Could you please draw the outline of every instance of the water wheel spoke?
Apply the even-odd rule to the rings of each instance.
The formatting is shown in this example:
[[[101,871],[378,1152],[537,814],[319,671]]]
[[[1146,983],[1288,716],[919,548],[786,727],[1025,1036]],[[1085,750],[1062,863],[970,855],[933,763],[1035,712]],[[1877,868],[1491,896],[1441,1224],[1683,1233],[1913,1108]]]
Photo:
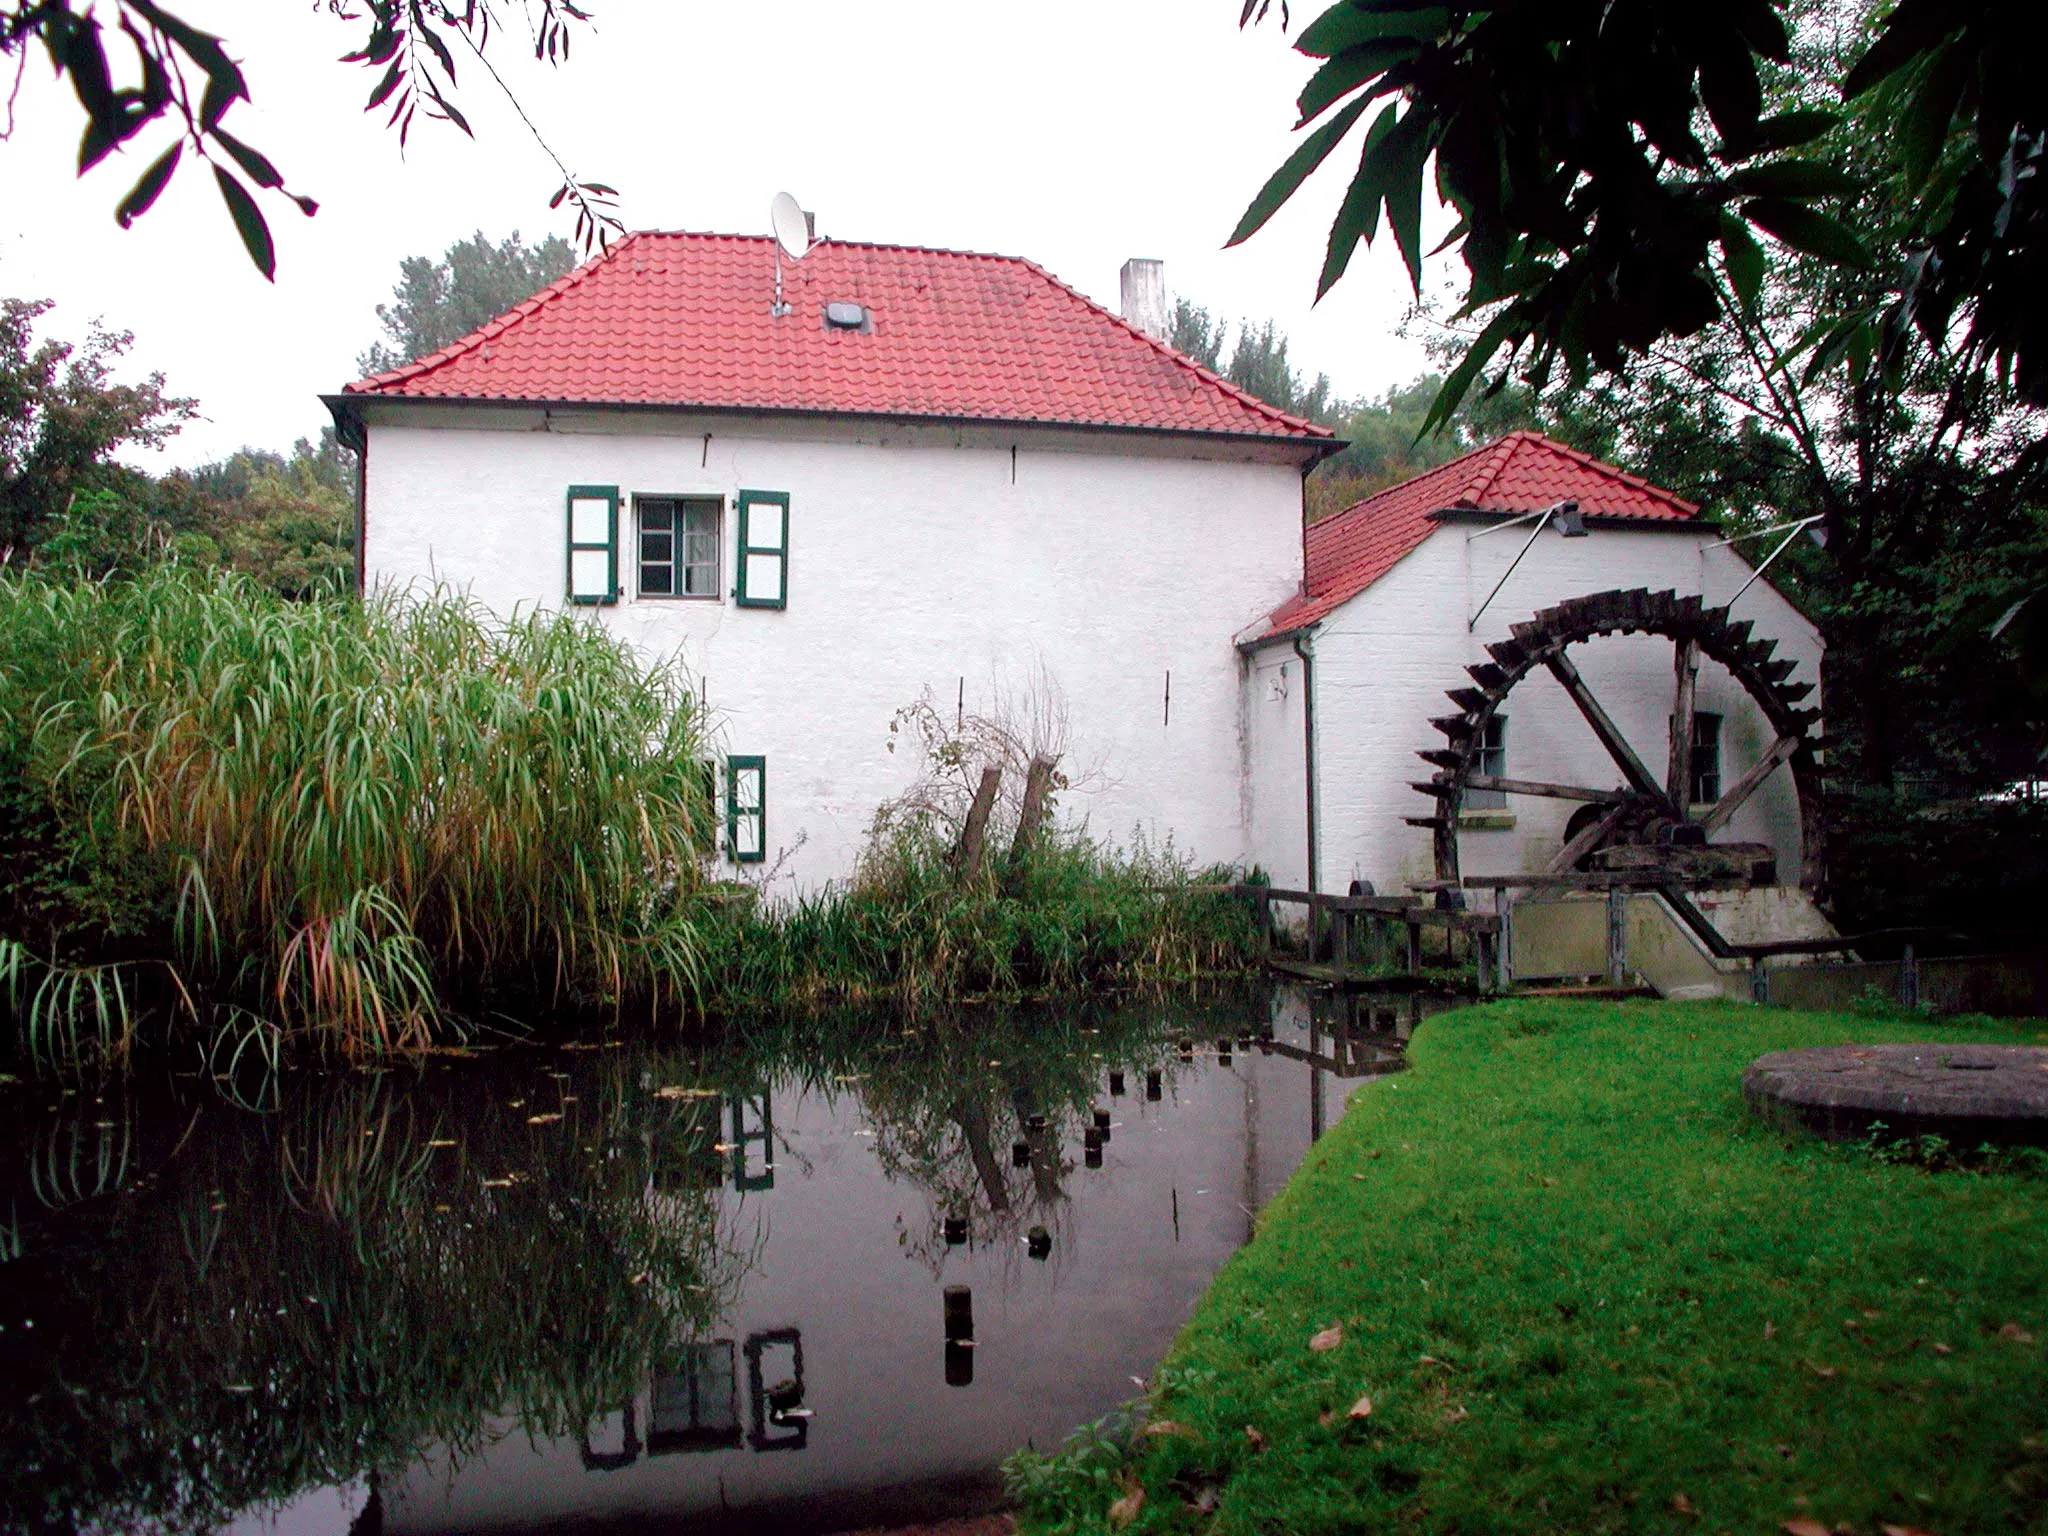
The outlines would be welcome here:
[[[1667,799],[1682,812],[1690,801],[1692,743],[1700,649],[1696,640],[1688,638],[1677,645],[1675,659],[1675,694],[1670,726],[1670,746],[1666,784]]]
[[[1720,798],[1702,819],[1702,825],[1709,834],[1726,825],[1736,812],[1756,791],[1779,765],[1787,761],[1802,743],[1804,736],[1792,734],[1779,737],[1748,772]]]
[[[1601,789],[1473,773],[1466,776],[1465,784],[1467,789],[1595,803],[1618,804],[1630,799],[1628,792],[1618,789]]]
[[[1659,803],[1676,816],[1676,809],[1667,798],[1663,786],[1656,781],[1589,688],[1573,663],[1560,652],[1546,658],[1546,665],[1573,700],[1600,741],[1622,771],[1630,786],[1639,794]]]

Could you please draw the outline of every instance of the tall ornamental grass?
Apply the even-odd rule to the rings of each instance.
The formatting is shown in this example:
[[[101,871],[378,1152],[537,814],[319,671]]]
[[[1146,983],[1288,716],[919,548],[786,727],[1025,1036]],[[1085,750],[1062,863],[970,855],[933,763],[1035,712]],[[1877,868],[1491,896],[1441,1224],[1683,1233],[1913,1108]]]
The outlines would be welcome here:
[[[0,985],[39,1054],[126,1053],[140,993],[208,1028],[273,1039],[307,1033],[352,1055],[427,1044],[449,1002],[659,1003],[695,983],[700,951],[690,912],[712,826],[699,715],[678,673],[643,667],[625,646],[576,616],[529,614],[503,622],[456,595],[286,602],[239,578],[162,566],[126,583],[63,585],[30,574],[0,573],[0,812],[12,812],[0,845]]]

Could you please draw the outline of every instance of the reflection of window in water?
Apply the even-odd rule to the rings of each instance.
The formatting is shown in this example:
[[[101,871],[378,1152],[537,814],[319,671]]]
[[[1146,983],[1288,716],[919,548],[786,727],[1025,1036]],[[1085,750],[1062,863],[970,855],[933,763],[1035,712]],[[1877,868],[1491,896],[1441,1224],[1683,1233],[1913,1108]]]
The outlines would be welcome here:
[[[641,1451],[633,1404],[627,1403],[620,1408],[586,1423],[580,1437],[579,1452],[585,1470],[598,1471],[621,1470],[637,1461]]]
[[[741,1444],[735,1343],[731,1339],[684,1345],[676,1372],[655,1372],[650,1391],[648,1450],[651,1455],[733,1448]]]
[[[664,1193],[677,1193],[721,1187],[725,1175],[721,1149],[722,1102],[716,1098],[686,1101],[676,1106],[652,1149],[651,1170],[654,1189]]]
[[[751,1334],[744,1346],[748,1371],[751,1421],[749,1444],[754,1451],[801,1450],[807,1445],[809,1414],[802,1406],[804,1394],[804,1364],[800,1329],[790,1328]]]
[[[753,1099],[736,1096],[730,1100],[731,1127],[729,1136],[734,1187],[743,1192],[773,1189],[774,1184],[773,1133],[769,1098],[764,1095]]]

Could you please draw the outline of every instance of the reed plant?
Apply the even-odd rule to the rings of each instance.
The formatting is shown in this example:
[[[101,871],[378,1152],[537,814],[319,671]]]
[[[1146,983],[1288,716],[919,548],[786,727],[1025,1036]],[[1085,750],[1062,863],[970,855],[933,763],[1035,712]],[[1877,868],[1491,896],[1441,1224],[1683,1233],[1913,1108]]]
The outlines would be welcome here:
[[[1154,985],[1243,970],[1256,963],[1261,943],[1251,904],[1230,893],[1231,871],[1196,868],[1170,848],[1111,849],[1075,831],[1047,831],[1023,857],[970,879],[962,879],[948,844],[914,823],[874,839],[852,881],[781,903],[729,903],[708,912],[702,926],[706,1006],[725,1009],[829,1000],[885,999],[919,1008],[964,999],[1041,995]]]
[[[288,603],[235,576],[164,565],[122,583],[60,583],[17,571],[0,574],[0,805],[14,813],[1,837],[0,929],[10,940],[0,985],[43,1004],[26,1044],[41,1057],[122,1056],[131,1045],[137,992],[208,1027],[228,1007],[352,1055],[425,1045],[448,1020],[450,1001],[660,1006],[695,984],[701,959],[694,900],[712,824],[700,713],[677,670],[643,665],[626,646],[573,615],[525,614],[501,621],[453,593],[359,601],[338,595]]]

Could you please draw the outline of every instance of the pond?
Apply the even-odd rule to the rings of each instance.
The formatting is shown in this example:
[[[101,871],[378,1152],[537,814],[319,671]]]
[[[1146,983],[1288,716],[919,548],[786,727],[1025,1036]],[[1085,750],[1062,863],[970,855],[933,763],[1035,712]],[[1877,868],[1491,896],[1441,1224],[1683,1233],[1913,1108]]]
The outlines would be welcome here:
[[[763,1021],[683,1044],[477,1049],[384,1069],[228,1081],[198,1072],[99,1088],[0,1087],[0,1402],[0,1526],[33,1529],[827,1531],[986,1509],[1000,1496],[999,1461],[1021,1445],[1048,1446],[1137,1393],[1208,1282],[1358,1083],[1394,1068],[1423,1002],[1262,989],[1081,1008],[980,1009],[917,1019],[868,1011]]]

